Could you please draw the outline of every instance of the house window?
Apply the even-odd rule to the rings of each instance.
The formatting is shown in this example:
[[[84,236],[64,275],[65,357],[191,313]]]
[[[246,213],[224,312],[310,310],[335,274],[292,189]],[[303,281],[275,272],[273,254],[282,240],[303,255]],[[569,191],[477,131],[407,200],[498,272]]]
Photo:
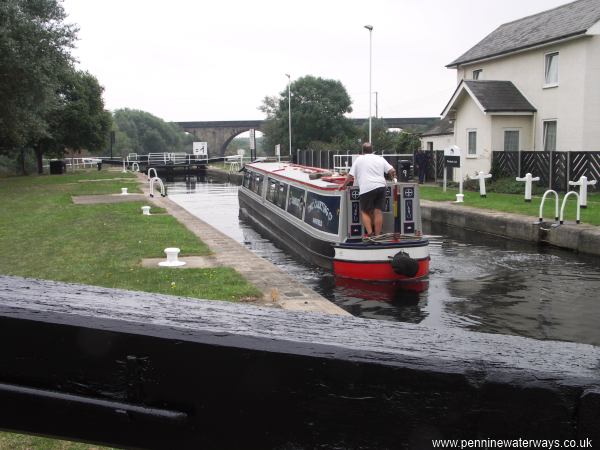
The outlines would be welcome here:
[[[428,151],[432,151],[434,150],[433,146],[433,142],[431,141],[427,141],[427,149]]]
[[[544,121],[543,126],[543,143],[544,151],[556,151],[557,122],[556,120],[551,120],[547,121]]]
[[[467,131],[468,137],[468,156],[475,156],[477,153],[477,132],[474,130],[469,130]]]
[[[519,134],[520,134],[519,130],[504,130],[504,152],[515,152],[519,151]]]
[[[472,79],[474,80],[478,80],[482,79],[482,74],[483,70],[481,69],[477,69],[472,72]]]
[[[558,86],[558,70],[559,54],[560,53],[556,52],[545,54],[545,82],[544,86],[547,87]]]

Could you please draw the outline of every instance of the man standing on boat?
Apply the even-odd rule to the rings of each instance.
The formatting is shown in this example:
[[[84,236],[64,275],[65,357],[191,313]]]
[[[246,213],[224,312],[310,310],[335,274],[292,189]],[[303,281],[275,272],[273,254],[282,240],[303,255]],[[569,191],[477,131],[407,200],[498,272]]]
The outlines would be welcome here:
[[[345,189],[347,185],[353,184],[355,179],[359,187],[359,198],[362,222],[368,236],[381,234],[383,223],[383,215],[382,211],[385,204],[385,197],[386,175],[393,179],[395,176],[395,170],[383,157],[373,154],[373,148],[371,143],[368,142],[363,144],[363,154],[356,159],[351,168],[343,184],[341,185],[340,190]]]

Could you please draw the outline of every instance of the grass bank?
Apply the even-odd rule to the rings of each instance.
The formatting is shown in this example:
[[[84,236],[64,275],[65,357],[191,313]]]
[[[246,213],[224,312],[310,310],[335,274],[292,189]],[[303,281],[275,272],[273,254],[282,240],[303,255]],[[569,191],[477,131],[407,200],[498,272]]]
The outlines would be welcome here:
[[[191,269],[149,269],[140,267],[141,258],[164,257],[164,248],[174,246],[181,248],[181,255],[205,255],[209,253],[208,247],[172,217],[153,207],[153,216],[143,216],[140,209],[144,202],[89,205],[74,205],[71,196],[99,194],[119,194],[121,187],[128,187],[129,192],[140,192],[137,180],[132,175],[103,171],[91,171],[82,173],[65,175],[0,179],[0,231],[0,273],[14,275],[191,297],[234,301],[249,297],[257,297],[262,294],[231,268]],[[0,449],[19,449],[78,450],[100,448],[95,446],[17,434],[0,432]]]
[[[521,214],[538,218],[542,195],[533,196],[530,203],[524,201],[524,195],[495,193],[490,191],[485,198],[480,197],[479,191],[464,191],[464,205],[477,208]],[[600,226],[600,193],[588,193],[588,207],[581,210],[581,221],[588,224]],[[455,201],[458,190],[449,188],[445,193],[441,187],[420,186],[421,199],[436,201]],[[566,203],[564,216],[565,222],[574,222],[576,215],[576,197],[571,197]],[[543,216],[545,220],[553,220],[555,213],[554,197],[548,196],[544,204]],[[559,212],[565,193],[560,193]]]
[[[71,202],[71,196],[82,195],[120,193],[120,187],[128,187],[130,192],[139,192],[136,179],[119,173],[90,171],[83,174],[0,179],[0,250],[5,257],[0,259],[0,273],[119,288],[210,299],[231,300],[259,296],[260,292],[231,268],[189,269],[156,269],[142,268],[140,264],[143,257],[164,257],[164,248],[174,246],[181,248],[181,256],[209,254],[207,246],[172,217],[153,208],[153,216],[142,216],[140,207],[145,203],[139,201],[113,204],[76,205]]]

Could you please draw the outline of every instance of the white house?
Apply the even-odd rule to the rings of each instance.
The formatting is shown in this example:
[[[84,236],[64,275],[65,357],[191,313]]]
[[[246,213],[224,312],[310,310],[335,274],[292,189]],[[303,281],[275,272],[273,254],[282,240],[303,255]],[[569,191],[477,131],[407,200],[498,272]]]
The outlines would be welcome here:
[[[452,142],[463,150],[465,174],[490,170],[492,151],[542,150],[551,151],[599,151],[600,145],[600,0],[578,0],[568,4],[502,25],[446,67],[457,70],[457,87],[442,113],[442,120],[454,122]],[[422,138],[423,147],[427,149],[427,135]]]

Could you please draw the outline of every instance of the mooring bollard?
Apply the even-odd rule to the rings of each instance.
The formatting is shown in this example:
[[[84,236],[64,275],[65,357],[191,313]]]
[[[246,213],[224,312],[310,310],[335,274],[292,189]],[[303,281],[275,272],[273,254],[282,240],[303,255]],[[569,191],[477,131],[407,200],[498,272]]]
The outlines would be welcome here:
[[[162,261],[158,263],[159,266],[166,267],[177,267],[182,266],[186,264],[186,262],[180,261],[178,259],[178,255],[180,252],[180,248],[166,248],[164,251],[166,255],[167,259],[166,261]]]
[[[472,179],[479,179],[480,197],[486,198],[486,194],[485,179],[493,177],[492,176],[492,175],[488,173],[489,174],[484,174],[484,172],[480,171],[477,176],[473,177]]]
[[[588,181],[587,176],[581,176],[578,182],[569,181],[569,185],[574,186],[580,186],[580,190],[578,198],[579,206],[584,209],[587,208],[587,186],[594,185],[598,182],[596,180]]]
[[[121,195],[128,195],[128,188],[121,188]]]
[[[143,215],[147,215],[147,216],[151,215],[150,212],[151,207],[149,206],[143,206],[141,207],[143,214]]]
[[[525,183],[525,202],[531,202],[532,196],[532,182],[534,181],[538,181],[541,179],[538,177],[533,178],[531,173],[527,173],[524,177],[516,177],[516,181],[526,182]]]

